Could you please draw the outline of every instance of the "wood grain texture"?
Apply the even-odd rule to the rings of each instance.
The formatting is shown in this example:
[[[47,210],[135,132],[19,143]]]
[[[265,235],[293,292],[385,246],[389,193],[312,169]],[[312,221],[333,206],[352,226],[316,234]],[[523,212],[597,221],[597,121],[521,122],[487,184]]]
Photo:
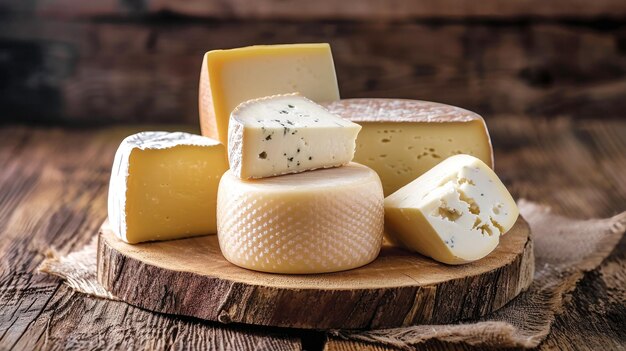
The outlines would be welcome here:
[[[626,237],[624,237],[608,259],[597,269],[587,274],[569,297],[562,313],[557,317],[550,334],[540,348],[542,350],[565,349],[574,350],[582,346],[590,350],[622,350],[626,348],[626,335],[623,330],[626,323],[626,296],[623,292],[626,280]],[[584,123],[576,127],[562,120],[557,132],[569,131],[563,139],[576,141],[568,153],[581,152],[589,157],[579,160],[592,170],[579,175],[577,186],[571,180],[567,180],[568,196],[563,200],[551,200],[553,207],[564,214],[584,213],[585,217],[612,215],[624,210],[626,202],[626,124],[624,120],[602,123]],[[587,206],[582,204],[590,200]],[[563,155],[565,150],[558,150]],[[577,188],[583,191],[576,192]]]
[[[166,11],[180,15],[200,17],[249,19],[276,18],[300,20],[307,19],[403,20],[408,19],[440,17],[449,18],[471,18],[492,17],[499,18],[533,16],[544,17],[580,17],[584,18],[596,16],[616,17],[626,14],[626,9],[619,0],[597,0],[592,2],[581,0],[568,0],[546,1],[537,0],[505,1],[490,0],[478,1],[450,0],[425,0],[421,1],[403,0],[351,0],[343,1],[325,0],[314,2],[298,0],[217,0],[211,1],[193,0],[184,2],[172,0],[120,1],[106,0],[95,3],[73,0],[47,0],[13,6],[21,12],[33,12],[39,16],[56,17],[121,16],[142,15]]]
[[[154,314],[125,304],[99,300],[72,293],[55,278],[34,274],[46,248],[52,245],[65,254],[88,243],[106,215],[106,186],[113,153],[123,137],[140,129],[50,129],[0,126],[0,350],[41,349],[93,349],[98,350],[114,349],[120,338],[125,339],[120,348],[151,349],[225,349],[233,345],[265,345],[276,342],[288,349],[322,350],[325,338],[323,333],[276,329],[224,326],[196,320]],[[626,197],[626,120],[606,121],[558,119],[537,119],[513,115],[505,118],[491,118],[488,122],[496,153],[496,169],[516,197],[521,196],[551,205],[556,212],[572,217],[585,218],[611,216],[625,209]],[[558,349],[575,350],[620,349],[625,343],[623,327],[626,322],[626,299],[616,293],[626,279],[626,239],[605,262],[581,281],[555,322],[548,338],[539,349],[548,350]],[[363,350],[364,346],[330,338],[326,344],[329,350]],[[476,348],[461,344],[435,343],[420,348],[427,350],[468,350]],[[249,341],[232,340],[249,337],[251,331],[256,339]],[[130,316],[129,323],[124,323],[124,316]]]
[[[499,246],[488,256],[477,262],[458,266],[443,265],[425,257],[385,245],[376,261],[363,267],[343,272],[315,275],[292,275],[272,274],[250,271],[231,264],[222,256],[216,235],[169,241],[130,245],[119,240],[105,222],[100,232],[98,248],[98,281],[115,296],[131,304],[158,312],[191,316],[214,321],[285,327],[320,329],[339,329],[382,328],[431,323],[446,323],[462,319],[479,317],[497,309],[507,303],[530,285],[534,271],[534,257],[528,224],[519,216],[518,223],[501,239]]]
[[[247,328],[217,326],[191,319],[177,318],[151,313],[123,303],[85,297],[62,285],[49,302],[48,306],[29,327],[13,347],[18,350],[54,349],[63,350],[121,350],[144,349],[160,350],[165,349],[228,350],[270,350],[291,351],[302,350],[297,336],[273,336],[267,331],[259,330],[255,331]]]
[[[2,120],[83,124],[125,122],[150,123],[198,123],[198,83],[202,56],[207,50],[251,45],[297,42],[331,42],[342,97],[387,97],[419,99],[447,103],[473,110],[486,118],[506,114],[538,117],[564,115],[580,118],[620,118],[626,107],[626,23],[614,22],[591,25],[526,21],[495,23],[432,22],[278,21],[173,20],[153,21],[73,21],[18,19],[0,20],[0,72],[4,72],[0,88],[8,93],[0,95],[0,103],[7,113]]]

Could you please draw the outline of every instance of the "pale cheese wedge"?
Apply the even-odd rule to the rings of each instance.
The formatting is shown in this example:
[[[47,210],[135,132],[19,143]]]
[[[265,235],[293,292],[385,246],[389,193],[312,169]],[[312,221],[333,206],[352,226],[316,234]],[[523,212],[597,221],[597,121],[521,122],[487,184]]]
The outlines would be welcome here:
[[[108,215],[110,224],[115,234],[122,240],[129,243],[176,239],[186,237],[216,233],[216,214],[217,188],[221,177],[228,168],[225,147],[215,140],[197,135],[179,132],[174,133],[162,132],[143,132],[129,136],[123,140],[116,153],[110,181],[108,203]]]
[[[341,166],[351,161],[354,155],[356,138],[361,126],[336,116],[311,100],[297,94],[285,94],[250,100],[239,105],[232,113],[229,128],[228,152],[231,172],[240,178],[261,178],[322,168]]]
[[[339,92],[331,50],[328,43],[312,43],[306,44],[260,45],[223,50],[213,50],[206,53],[202,62],[199,91],[199,109],[202,134],[220,141],[227,145],[229,116],[236,106],[245,101],[266,96],[298,92],[317,102],[339,100]]]
[[[486,164],[477,158],[467,155],[457,155],[448,158],[412,182],[385,198],[385,224],[390,241],[446,264],[459,264],[471,262],[485,257],[497,247],[500,239],[516,222],[519,212],[514,200],[497,176]]]

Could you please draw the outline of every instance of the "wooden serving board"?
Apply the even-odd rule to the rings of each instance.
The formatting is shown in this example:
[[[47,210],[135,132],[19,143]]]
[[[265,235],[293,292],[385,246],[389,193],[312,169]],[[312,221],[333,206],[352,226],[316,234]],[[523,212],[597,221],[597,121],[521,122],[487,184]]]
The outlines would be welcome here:
[[[98,281],[116,296],[128,303],[153,311],[194,317],[226,323],[235,322],[271,326],[324,329],[337,328],[382,328],[431,323],[446,323],[468,318],[480,317],[503,306],[531,284],[534,271],[533,245],[528,224],[520,217],[511,231],[501,238],[499,247],[487,257],[477,262],[460,266],[448,266],[419,255],[393,247],[384,247],[379,257],[372,263],[361,268],[343,272],[314,275],[286,275],[262,273],[239,268],[222,257],[216,235],[177,240],[130,245],[121,241],[109,230],[106,221],[99,234],[98,255]]]

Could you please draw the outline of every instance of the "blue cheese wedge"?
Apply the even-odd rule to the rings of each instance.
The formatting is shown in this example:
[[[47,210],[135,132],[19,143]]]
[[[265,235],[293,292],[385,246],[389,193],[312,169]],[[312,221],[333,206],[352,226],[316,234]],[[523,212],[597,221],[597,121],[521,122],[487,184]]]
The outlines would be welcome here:
[[[356,143],[356,138],[361,128],[360,126],[331,113],[323,107],[298,94],[276,95],[247,101],[239,105],[231,114],[229,125],[228,152],[230,167],[233,174],[242,179],[261,178],[316,169],[343,166],[353,159]]]
[[[446,159],[421,176],[392,194],[385,199],[385,224],[389,239],[399,245],[447,264],[459,264],[471,262],[485,257],[497,247],[500,236],[505,234],[516,222],[519,212],[514,200],[497,176],[485,163],[473,156],[461,154]]]

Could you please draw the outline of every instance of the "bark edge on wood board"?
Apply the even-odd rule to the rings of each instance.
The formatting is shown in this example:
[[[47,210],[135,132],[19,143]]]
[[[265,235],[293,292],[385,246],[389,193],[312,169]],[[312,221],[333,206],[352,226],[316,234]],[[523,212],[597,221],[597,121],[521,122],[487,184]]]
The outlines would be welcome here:
[[[418,324],[446,323],[469,318],[478,318],[502,307],[531,284],[534,272],[533,242],[528,224],[520,217],[511,231],[502,237],[500,244],[494,252],[480,261],[460,266],[447,266],[397,248],[385,247],[376,261],[359,269],[335,273],[315,275],[284,275],[255,272],[234,266],[225,260],[221,254],[216,235],[177,240],[130,245],[119,240],[108,228],[106,222],[99,234],[98,255],[98,281],[116,296],[127,303],[158,312],[189,316],[225,323],[240,323],[269,326],[311,329],[360,329],[397,327]]]

